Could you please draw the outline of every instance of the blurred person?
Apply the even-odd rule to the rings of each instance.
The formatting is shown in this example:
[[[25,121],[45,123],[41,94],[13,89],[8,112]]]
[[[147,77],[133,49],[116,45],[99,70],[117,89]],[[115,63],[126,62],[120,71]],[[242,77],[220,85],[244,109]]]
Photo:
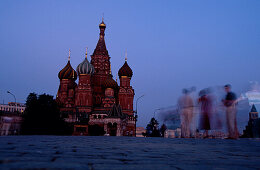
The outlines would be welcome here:
[[[237,98],[235,93],[231,92],[231,85],[228,84],[224,86],[225,92],[226,90],[226,95],[225,99],[222,100],[223,103],[226,108],[226,117],[228,132],[228,138],[231,139],[237,139],[238,137],[238,133],[236,117],[237,110],[236,109],[236,100]]]
[[[224,123],[226,119],[226,108],[223,104],[223,96],[227,95],[225,94],[227,93],[223,90],[223,86],[214,86],[216,87],[212,87],[211,90],[210,95],[213,101],[213,112],[211,120],[211,129],[216,131],[214,132],[220,134],[223,129],[225,123]]]
[[[194,107],[192,98],[191,97],[189,94],[190,93],[189,90],[185,89],[183,89],[183,95],[179,98],[178,102],[178,106],[180,114],[181,120],[181,137],[184,138],[190,138],[192,134],[192,130],[191,126],[193,115],[193,107]]]
[[[206,138],[208,137],[208,130],[211,130],[210,119],[212,115],[213,106],[211,97],[207,94],[209,94],[209,89],[204,89],[199,92],[199,96],[198,102],[200,105],[200,114],[199,129],[204,131],[203,137]]]
[[[214,130],[216,134],[218,130],[222,130],[222,123],[223,125],[221,118],[221,114],[220,116],[221,112],[220,107],[224,106],[221,104],[223,103],[219,103],[221,100],[218,101],[217,98],[218,98],[216,93],[217,93],[216,89],[215,89],[211,87],[209,88],[207,88],[208,94],[206,95],[210,98],[211,102],[211,107],[210,124],[211,130]],[[222,86],[222,90],[223,92],[223,88]]]

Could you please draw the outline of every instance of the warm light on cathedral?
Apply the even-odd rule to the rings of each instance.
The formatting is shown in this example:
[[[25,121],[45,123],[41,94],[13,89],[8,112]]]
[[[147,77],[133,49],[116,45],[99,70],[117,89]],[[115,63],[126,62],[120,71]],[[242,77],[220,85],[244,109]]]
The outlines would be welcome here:
[[[100,36],[96,47],[91,57],[91,62],[88,61],[87,50],[83,60],[77,67],[75,72],[70,63],[70,53],[67,65],[59,72],[58,76],[60,80],[60,83],[56,99],[60,106],[60,110],[65,120],[74,126],[74,135],[99,135],[122,136],[135,136],[135,127],[136,121],[134,115],[133,106],[134,90],[130,84],[133,73],[127,62],[127,56],[126,56],[124,65],[119,69],[118,74],[120,81],[120,86],[113,78],[111,71],[110,57],[106,48],[105,39],[104,40],[106,25],[102,18],[102,21],[99,26],[100,30]],[[79,77],[78,84],[76,83],[77,77]]]

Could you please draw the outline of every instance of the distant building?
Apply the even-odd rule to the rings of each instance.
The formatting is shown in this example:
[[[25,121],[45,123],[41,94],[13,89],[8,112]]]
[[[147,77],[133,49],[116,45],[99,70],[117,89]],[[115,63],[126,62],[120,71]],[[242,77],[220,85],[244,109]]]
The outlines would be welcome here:
[[[0,111],[5,112],[16,112],[16,111],[20,113],[23,113],[25,109],[25,105],[21,103],[9,102],[7,103],[9,104],[0,104]]]
[[[144,127],[137,127],[136,130],[136,137],[144,137],[143,133],[146,133],[146,131]]]
[[[133,106],[134,90],[130,84],[133,73],[127,62],[127,57],[123,66],[119,69],[118,74],[120,81],[120,86],[113,78],[111,71],[110,57],[106,48],[105,39],[105,33],[106,25],[103,21],[99,24],[100,32],[98,42],[89,62],[87,58],[87,53],[82,63],[78,65],[75,72],[70,63],[70,55],[67,65],[59,72],[58,76],[60,80],[60,83],[56,99],[60,106],[60,110],[66,121],[74,125],[74,135],[99,135],[122,136],[135,136],[135,128],[136,120],[134,114]],[[78,84],[75,82],[78,76],[79,78]]]
[[[22,113],[23,113],[25,109],[25,105],[21,103],[10,102],[7,104],[0,104],[0,135],[16,135],[20,133],[21,126],[22,120]]]
[[[243,131],[243,135],[240,137],[249,138],[259,138],[260,136],[260,118],[258,117],[258,113],[256,109],[255,105],[253,105],[249,114],[249,118],[248,125],[247,125],[245,130]]]
[[[180,138],[181,136],[181,130],[182,129],[178,128],[174,130],[170,129],[167,129],[165,132],[164,137],[167,138]]]

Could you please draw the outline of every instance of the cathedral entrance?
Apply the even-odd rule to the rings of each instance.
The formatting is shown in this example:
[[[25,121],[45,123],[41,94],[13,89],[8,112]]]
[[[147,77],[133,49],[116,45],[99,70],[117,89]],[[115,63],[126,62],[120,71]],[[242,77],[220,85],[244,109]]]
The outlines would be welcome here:
[[[117,132],[117,123],[113,123],[112,125],[112,123],[108,123],[107,128],[108,126],[108,132],[110,136],[116,136]]]
[[[78,135],[83,136],[89,135],[88,134],[88,125],[74,125],[74,128],[73,135],[80,136]]]
[[[105,134],[104,129],[104,128],[98,125],[90,125],[88,131],[90,136],[103,136]]]

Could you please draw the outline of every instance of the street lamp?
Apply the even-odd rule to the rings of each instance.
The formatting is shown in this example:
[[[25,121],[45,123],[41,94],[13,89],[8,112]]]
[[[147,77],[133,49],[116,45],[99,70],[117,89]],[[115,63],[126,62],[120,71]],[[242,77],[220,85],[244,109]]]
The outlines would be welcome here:
[[[6,92],[10,94],[14,97],[15,101],[15,111],[17,111],[17,107],[16,98],[14,94],[13,94],[9,91]]]
[[[136,128],[137,116],[138,118],[137,113],[137,108],[138,104],[137,106],[139,99],[140,99],[145,96],[143,95],[145,94],[141,95],[141,96],[137,98],[136,102],[136,106],[135,117],[135,138],[136,136]]]

